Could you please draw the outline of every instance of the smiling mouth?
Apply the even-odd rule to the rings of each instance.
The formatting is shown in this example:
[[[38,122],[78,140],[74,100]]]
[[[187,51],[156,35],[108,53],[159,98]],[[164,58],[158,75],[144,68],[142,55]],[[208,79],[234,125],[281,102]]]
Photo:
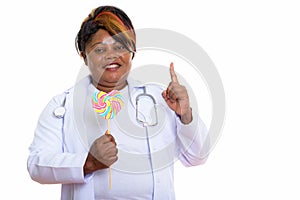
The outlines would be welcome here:
[[[110,71],[114,71],[118,69],[119,67],[120,69],[120,65],[115,63],[114,63],[107,65],[103,68],[106,68],[104,69]]]

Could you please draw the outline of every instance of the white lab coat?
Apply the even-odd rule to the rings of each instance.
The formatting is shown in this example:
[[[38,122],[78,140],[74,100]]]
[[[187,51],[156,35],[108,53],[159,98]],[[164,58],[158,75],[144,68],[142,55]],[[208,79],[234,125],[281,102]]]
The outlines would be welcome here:
[[[127,199],[136,199],[175,200],[175,195],[173,181],[173,163],[178,159],[186,166],[200,165],[206,161],[209,143],[206,127],[197,114],[193,113],[194,119],[189,125],[182,124],[174,112],[169,109],[161,96],[163,90],[160,86],[152,85],[146,86],[147,93],[153,95],[159,106],[159,126],[146,129],[135,121],[135,97],[141,93],[141,86],[128,77],[128,87],[129,95],[122,111],[111,122],[111,133],[115,137],[118,149],[118,161],[111,166],[112,172],[112,190],[108,187],[108,169],[100,170],[84,177],[83,168],[90,146],[95,139],[104,133],[107,128],[105,120],[94,114],[91,104],[91,98],[94,88],[91,82],[91,76],[86,76],[73,87],[62,94],[56,96],[50,101],[41,114],[36,128],[34,138],[30,148],[30,153],[27,164],[29,173],[32,179],[43,184],[62,184],[61,199],[66,200]],[[66,109],[64,117],[60,119],[53,115],[53,111],[63,104]],[[123,116],[127,116],[126,120]]]

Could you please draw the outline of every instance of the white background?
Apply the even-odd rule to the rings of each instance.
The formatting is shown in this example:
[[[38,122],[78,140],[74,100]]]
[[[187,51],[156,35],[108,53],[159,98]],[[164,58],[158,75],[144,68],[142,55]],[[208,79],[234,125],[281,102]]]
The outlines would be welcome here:
[[[1,30],[0,44],[1,56],[1,128],[1,198],[14,199],[60,199],[60,185],[41,185],[31,180],[26,168],[26,161],[36,122],[41,111],[52,96],[57,94],[70,87],[75,81],[79,69],[82,63],[75,50],[74,39],[82,21],[93,8],[105,4],[113,4],[123,9],[131,17],[135,28],[164,28],[180,32],[198,43],[209,55],[217,67],[225,88],[226,100],[226,121],[220,138],[205,165],[192,168],[184,168],[176,164],[175,181],[178,200],[253,199],[299,199],[300,172],[299,117],[300,113],[299,76],[300,30],[299,26],[300,10],[297,1],[258,0],[246,1],[241,0],[181,1],[162,0],[140,1],[91,1],[87,0],[75,1],[39,1],[35,0],[17,1],[1,2],[0,10]]]

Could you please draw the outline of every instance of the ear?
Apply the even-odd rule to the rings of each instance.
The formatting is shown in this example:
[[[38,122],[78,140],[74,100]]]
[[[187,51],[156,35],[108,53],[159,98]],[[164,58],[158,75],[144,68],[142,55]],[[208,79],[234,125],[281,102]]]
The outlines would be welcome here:
[[[87,66],[87,60],[85,52],[82,51],[80,54],[80,55],[83,59],[86,66]]]

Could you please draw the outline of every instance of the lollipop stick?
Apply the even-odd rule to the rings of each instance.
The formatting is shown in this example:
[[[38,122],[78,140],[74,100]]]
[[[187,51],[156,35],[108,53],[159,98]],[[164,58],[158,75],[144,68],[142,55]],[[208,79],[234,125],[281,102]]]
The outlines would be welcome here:
[[[108,170],[109,170],[109,188],[112,189],[112,174],[110,166]],[[110,121],[111,120],[107,119],[107,126],[108,128],[107,133],[109,136],[110,132]]]
[[[110,134],[110,121],[111,120],[107,119],[107,128],[108,126],[107,134]]]
[[[108,170],[109,170],[109,189],[112,189],[112,172],[110,166]]]

